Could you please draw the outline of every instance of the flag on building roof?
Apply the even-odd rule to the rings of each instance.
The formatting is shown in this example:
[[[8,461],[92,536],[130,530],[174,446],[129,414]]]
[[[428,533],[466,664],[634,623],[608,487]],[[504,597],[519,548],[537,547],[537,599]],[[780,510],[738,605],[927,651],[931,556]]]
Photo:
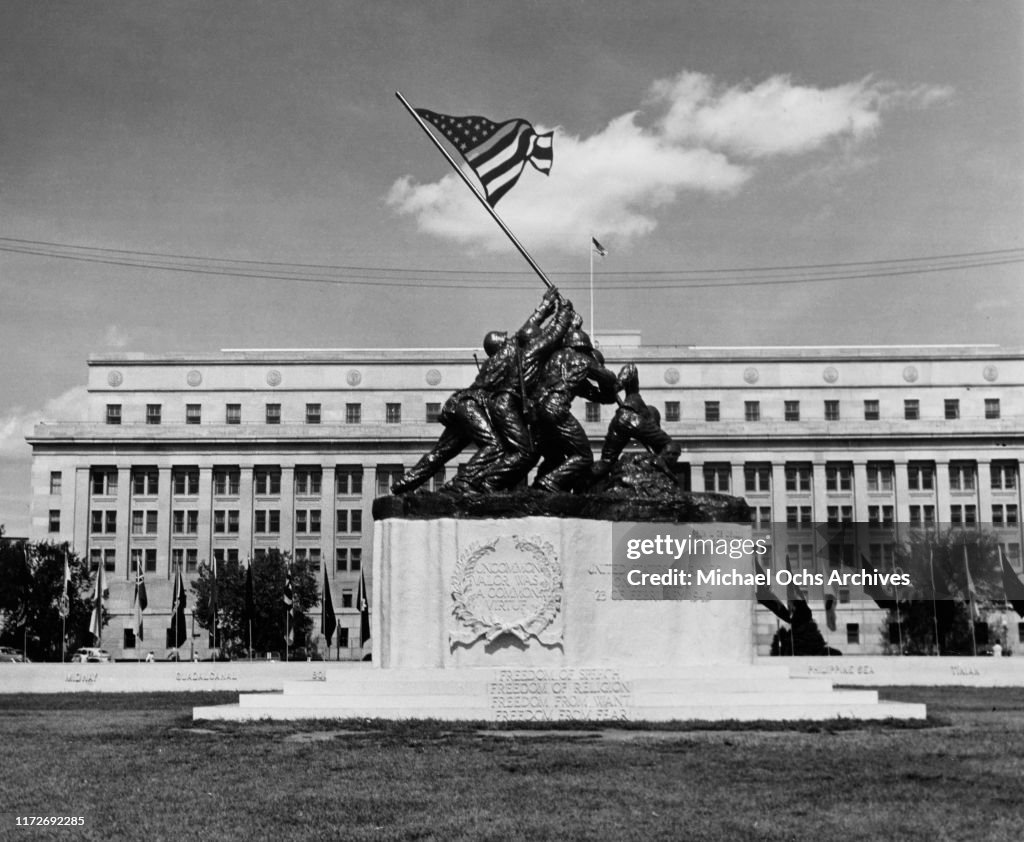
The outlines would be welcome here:
[[[371,636],[369,614],[369,608],[364,574],[361,570],[357,592],[356,601],[356,607],[360,614],[360,647],[364,646]]]
[[[103,620],[102,616],[104,592],[104,563],[102,559],[98,563],[94,592],[91,600],[93,607],[90,623],[89,630],[94,637],[94,642],[96,646],[101,646]]]
[[[1005,598],[1019,615],[1024,619],[1024,584],[1013,569],[1002,550],[1000,551],[1003,585]]]
[[[515,185],[527,161],[544,174],[550,173],[553,157],[553,132],[538,135],[529,121],[519,118],[497,123],[479,116],[448,116],[425,109],[415,109],[419,117],[435,126],[462,156],[481,181],[488,203],[492,207]]]
[[[187,637],[185,610],[187,600],[179,567],[176,572],[172,595],[171,618],[172,644],[174,648],[180,647],[185,641]]]
[[[594,238],[592,236],[592,246],[594,251],[602,258],[607,256],[608,252],[606,248],[602,246],[602,244]]]
[[[148,601],[145,583],[144,572],[140,569],[137,574],[135,582],[135,588],[133,600],[134,611],[133,618],[133,630],[136,638],[139,642],[144,640],[144,628],[143,613],[146,609],[148,605]]]
[[[331,644],[333,636],[337,627],[337,622],[333,604],[327,572],[325,564],[324,574],[323,595],[321,602],[322,606],[321,623],[321,632],[325,638],[328,649]]]

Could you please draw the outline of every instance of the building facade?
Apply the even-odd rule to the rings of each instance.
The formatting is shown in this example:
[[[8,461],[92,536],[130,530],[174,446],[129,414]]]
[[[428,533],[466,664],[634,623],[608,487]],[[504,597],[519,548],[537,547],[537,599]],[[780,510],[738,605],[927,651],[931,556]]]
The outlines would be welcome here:
[[[31,539],[67,541],[95,567],[105,565],[112,616],[102,642],[119,658],[140,653],[129,627],[134,568],[145,569],[150,605],[148,627],[160,629],[170,615],[171,584],[176,567],[190,580],[208,559],[248,558],[276,546],[327,570],[341,629],[340,657],[359,657],[359,617],[353,601],[361,572],[371,588],[372,502],[437,439],[437,414],[448,395],[475,377],[474,349],[238,350],[207,354],[102,354],[88,359],[88,412],[86,421],[38,424],[29,440],[33,449]],[[879,526],[879,541],[865,549],[874,565],[892,563],[884,527],[935,523],[992,524],[1015,570],[1021,571],[1019,458],[1024,439],[1024,349],[993,346],[796,348],[643,347],[637,334],[625,332],[602,337],[608,367],[636,362],[645,400],[660,410],[663,427],[683,445],[682,478],[693,489],[743,495],[753,509],[755,533],[773,536],[773,565],[813,566],[824,551],[815,524],[852,522]],[[858,594],[841,594],[838,626],[828,642],[850,654],[880,651],[882,614]],[[598,452],[612,410],[580,401],[576,411]],[[770,614],[758,612],[758,647],[766,653],[776,626]],[[192,642],[197,654],[209,653],[206,634]]]

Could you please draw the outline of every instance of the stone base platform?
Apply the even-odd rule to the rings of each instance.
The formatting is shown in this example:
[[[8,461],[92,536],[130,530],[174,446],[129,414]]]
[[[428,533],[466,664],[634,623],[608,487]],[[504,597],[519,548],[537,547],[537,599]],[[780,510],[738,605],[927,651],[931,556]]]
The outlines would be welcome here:
[[[710,665],[682,671],[653,668],[554,668],[363,669],[327,674],[325,681],[285,681],[282,694],[242,694],[238,705],[195,707],[193,719],[230,721],[367,718],[384,720],[511,721],[786,721],[846,718],[866,720],[925,719],[925,705],[879,701],[876,690],[834,690],[830,679],[790,678],[788,666]]]

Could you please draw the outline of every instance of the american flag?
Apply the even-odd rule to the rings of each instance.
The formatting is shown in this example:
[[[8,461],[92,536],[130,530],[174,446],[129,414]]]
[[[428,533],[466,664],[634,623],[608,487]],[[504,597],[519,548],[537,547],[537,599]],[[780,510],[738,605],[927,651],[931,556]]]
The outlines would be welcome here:
[[[438,128],[446,139],[456,148],[476,174],[483,185],[488,203],[492,207],[515,185],[527,161],[546,175],[551,170],[553,157],[553,132],[538,135],[529,121],[519,118],[497,124],[481,116],[448,116],[425,109],[415,109],[418,115]]]

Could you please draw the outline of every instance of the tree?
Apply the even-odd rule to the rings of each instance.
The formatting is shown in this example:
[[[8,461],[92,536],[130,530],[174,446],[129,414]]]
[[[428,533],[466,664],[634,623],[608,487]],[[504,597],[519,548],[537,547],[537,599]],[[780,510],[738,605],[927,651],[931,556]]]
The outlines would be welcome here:
[[[899,589],[899,610],[891,610],[883,629],[883,639],[888,644],[902,645],[904,654],[935,654],[937,640],[939,653],[943,655],[972,655],[975,648],[972,608],[983,622],[991,604],[1003,601],[998,538],[984,531],[953,527],[945,531],[912,531],[906,541],[896,546],[896,564],[911,579],[912,587]],[[968,569],[975,596],[975,605],[971,605]]]
[[[285,651],[285,636],[286,609],[284,598],[287,575],[291,572],[293,605],[288,623],[291,634],[289,646],[298,645],[305,646],[313,623],[306,613],[319,604],[320,597],[316,573],[305,561],[293,562],[290,554],[274,549],[252,560],[254,610],[252,621],[252,650],[257,651]],[[216,606],[217,646],[223,654],[233,657],[247,656],[249,647],[249,619],[246,614],[246,566],[239,561],[224,561],[217,564],[216,591]],[[201,627],[213,633],[213,570],[211,565],[204,563],[199,566],[199,577],[191,586],[194,594],[195,618]]]
[[[64,544],[20,542],[0,545],[0,643],[20,649],[25,646],[32,661],[60,661],[62,626],[67,636],[66,651],[70,652],[93,642],[89,629],[93,606],[91,602],[95,578],[89,574],[87,564]],[[63,591],[65,553],[68,560],[71,579],[68,588],[68,616],[63,624],[60,614],[60,602]],[[104,626],[110,617],[104,607],[102,619]]]

